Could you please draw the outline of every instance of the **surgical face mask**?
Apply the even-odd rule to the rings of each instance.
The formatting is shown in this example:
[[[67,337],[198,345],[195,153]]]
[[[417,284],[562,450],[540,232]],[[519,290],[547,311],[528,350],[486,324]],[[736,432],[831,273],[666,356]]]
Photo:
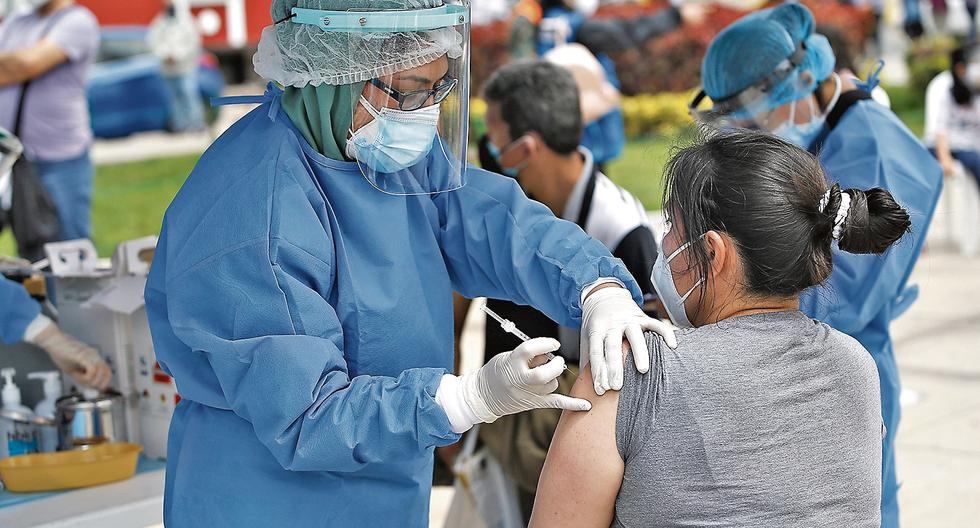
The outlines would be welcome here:
[[[495,145],[491,141],[487,141],[487,149],[489,153],[494,159],[503,174],[512,178],[517,179],[519,172],[525,168],[529,163],[528,159],[513,167],[505,168],[501,161],[501,157],[504,151],[508,151],[523,138],[519,138],[506,146],[502,150]]]
[[[437,133],[440,114],[439,105],[433,105],[413,111],[403,111],[387,107],[377,110],[362,95],[359,102],[375,119],[353,132],[347,143],[346,155],[364,164],[373,171],[381,173],[394,173],[413,166],[423,159],[430,151]]]
[[[704,282],[704,278],[700,278],[684,295],[679,294],[674,283],[670,266],[670,262],[690,246],[691,242],[685,243],[676,249],[669,257],[665,257],[663,250],[663,243],[666,237],[660,241],[658,248],[658,255],[651,273],[651,281],[672,322],[680,328],[689,328],[694,327],[687,315],[684,303],[699,285]]]
[[[819,112],[813,97],[809,98],[811,120],[805,123],[795,123],[796,111],[799,101],[794,102],[791,108],[789,119],[771,131],[773,134],[793,143],[802,148],[807,149],[811,146],[820,134],[825,126],[827,117],[837,103],[842,90],[842,84],[838,75],[834,74],[836,85],[835,92],[824,112]]]

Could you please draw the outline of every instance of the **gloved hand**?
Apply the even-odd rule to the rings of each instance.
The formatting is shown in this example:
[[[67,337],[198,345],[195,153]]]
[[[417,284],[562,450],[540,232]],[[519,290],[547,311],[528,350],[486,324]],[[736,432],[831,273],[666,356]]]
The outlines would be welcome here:
[[[60,369],[71,376],[79,383],[102,390],[106,388],[112,376],[111,370],[97,350],[79,341],[61,330],[54,322],[47,320],[47,325],[37,334],[24,340],[45,350]]]
[[[591,403],[587,400],[552,393],[558,388],[558,379],[565,367],[565,360],[557,355],[546,363],[532,368],[529,363],[536,357],[558,350],[560,344],[557,340],[549,338],[536,338],[524,342],[513,351],[496,355],[477,372],[460,376],[460,387],[464,400],[480,422],[490,423],[503,416],[540,408],[549,408],[585,411],[591,409]]]
[[[676,339],[671,325],[646,315],[634,301],[628,290],[618,286],[597,289],[588,295],[583,304],[582,333],[580,351],[588,350],[588,360],[591,364],[595,392],[600,396],[608,389],[617,390],[622,389],[624,364],[622,349],[624,338],[628,340],[636,368],[641,373],[648,372],[650,363],[649,354],[643,334],[645,330],[655,332],[663,337],[668,346],[676,348]]]

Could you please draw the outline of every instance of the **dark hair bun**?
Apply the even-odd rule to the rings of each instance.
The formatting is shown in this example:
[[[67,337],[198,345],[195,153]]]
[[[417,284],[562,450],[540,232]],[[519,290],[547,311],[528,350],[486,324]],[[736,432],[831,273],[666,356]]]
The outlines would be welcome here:
[[[839,241],[839,247],[844,251],[857,254],[881,254],[910,230],[911,223],[908,212],[897,203],[889,192],[882,188],[875,188],[865,191],[853,188],[844,190],[851,198],[849,210],[844,222]],[[835,216],[837,208],[833,208]]]

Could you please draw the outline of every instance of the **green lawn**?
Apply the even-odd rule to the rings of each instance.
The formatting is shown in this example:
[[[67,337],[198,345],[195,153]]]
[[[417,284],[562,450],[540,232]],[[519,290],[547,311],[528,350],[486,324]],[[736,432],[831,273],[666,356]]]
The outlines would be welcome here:
[[[649,211],[661,208],[663,188],[662,183],[663,170],[672,152],[689,140],[689,135],[681,134],[676,136],[659,136],[641,140],[631,141],[627,144],[621,157],[609,164],[605,171],[610,178],[636,196]]]
[[[147,235],[158,233],[165,210],[196,161],[197,155],[191,155],[115,165],[100,165],[96,169],[93,209],[93,221],[94,241],[101,257],[109,257],[119,242]],[[0,254],[15,254],[15,245],[9,230],[5,230],[0,240]]]

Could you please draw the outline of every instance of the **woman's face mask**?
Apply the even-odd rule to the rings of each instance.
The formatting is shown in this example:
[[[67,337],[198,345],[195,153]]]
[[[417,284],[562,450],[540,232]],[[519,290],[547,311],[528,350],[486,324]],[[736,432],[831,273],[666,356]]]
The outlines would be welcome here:
[[[371,170],[382,173],[393,173],[413,166],[422,160],[430,151],[437,133],[440,113],[438,104],[411,111],[406,111],[385,107],[377,110],[362,95],[359,102],[371,115],[373,119],[353,133],[347,142],[346,151],[347,156],[368,166]]]
[[[680,328],[689,328],[693,327],[686,312],[685,303],[694,291],[698,287],[704,282],[704,278],[699,278],[682,296],[677,290],[670,264],[675,258],[690,247],[691,242],[687,242],[681,245],[668,256],[664,254],[664,244],[667,234],[665,234],[658,246],[658,255],[651,273],[651,281],[672,322]]]

